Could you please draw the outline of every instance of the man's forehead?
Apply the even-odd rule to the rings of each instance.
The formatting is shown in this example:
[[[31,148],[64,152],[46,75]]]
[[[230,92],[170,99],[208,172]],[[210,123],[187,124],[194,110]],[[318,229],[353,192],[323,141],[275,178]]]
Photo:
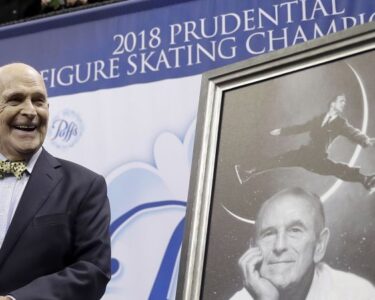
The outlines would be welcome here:
[[[36,70],[31,67],[27,65],[21,64],[13,64],[11,65],[7,65],[0,68],[0,88],[3,92],[4,89],[12,89],[17,90],[20,92],[26,91],[31,88],[39,89],[44,92],[46,91],[45,85],[43,80],[41,76]]]
[[[290,194],[286,194],[269,200],[265,203],[260,212],[257,219],[257,225],[262,227],[266,225],[268,226],[272,224],[286,224],[295,222],[300,220],[304,223],[309,223],[313,222],[314,214],[314,207],[307,198],[299,195]]]
[[[12,72],[13,70],[17,72],[22,71],[29,71],[38,73],[36,69],[31,66],[24,63],[16,62],[17,63],[12,63],[4,65],[0,67],[0,73],[4,71],[6,73]]]
[[[10,78],[19,77],[41,78],[41,76],[37,70],[30,66],[22,63],[13,63],[0,67],[0,80],[4,81],[5,80],[9,80]]]

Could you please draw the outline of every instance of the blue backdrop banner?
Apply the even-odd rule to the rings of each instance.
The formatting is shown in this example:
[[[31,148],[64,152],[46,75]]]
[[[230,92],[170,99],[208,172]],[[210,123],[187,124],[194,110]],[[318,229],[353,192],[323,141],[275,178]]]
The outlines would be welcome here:
[[[244,0],[144,1],[121,2],[0,28],[0,64],[21,61],[32,65],[42,73],[49,92],[51,117],[45,147],[54,155],[75,161],[90,168],[106,177],[111,205],[112,272],[113,276],[103,299],[113,300],[118,299],[174,299],[183,230],[201,77],[203,72],[282,48],[288,47],[372,21],[375,17],[375,2],[364,0],[274,0],[265,1]]]

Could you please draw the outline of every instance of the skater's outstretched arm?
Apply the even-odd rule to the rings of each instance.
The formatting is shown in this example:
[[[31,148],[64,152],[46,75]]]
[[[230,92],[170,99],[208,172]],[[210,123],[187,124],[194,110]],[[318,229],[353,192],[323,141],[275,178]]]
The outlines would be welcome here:
[[[374,147],[375,145],[375,138],[372,138],[368,137],[366,142],[366,146],[369,147]]]
[[[353,142],[362,146],[363,147],[370,147],[375,146],[375,138],[371,138],[361,131],[353,126],[345,119],[344,120],[341,130],[341,134],[343,135]]]
[[[310,131],[314,123],[315,122],[316,122],[317,117],[315,118],[310,120],[302,124],[293,125],[281,128],[274,129],[270,131],[270,135],[277,136],[286,136],[290,135],[299,134]]]

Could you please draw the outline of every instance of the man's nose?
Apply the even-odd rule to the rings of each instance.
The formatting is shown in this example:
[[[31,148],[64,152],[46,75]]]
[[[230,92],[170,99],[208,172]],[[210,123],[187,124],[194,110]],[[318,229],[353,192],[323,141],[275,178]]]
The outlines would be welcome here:
[[[28,117],[32,117],[36,116],[36,110],[34,105],[31,99],[29,98],[28,98],[24,100],[22,104],[21,111],[22,114],[28,116]]]
[[[284,233],[280,233],[278,234],[277,234],[274,246],[274,250],[275,254],[280,254],[287,250],[287,242],[286,237]]]

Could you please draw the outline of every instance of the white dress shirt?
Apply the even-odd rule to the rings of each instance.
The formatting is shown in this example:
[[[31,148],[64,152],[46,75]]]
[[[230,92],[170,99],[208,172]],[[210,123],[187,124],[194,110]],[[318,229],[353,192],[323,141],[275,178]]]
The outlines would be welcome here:
[[[327,124],[328,124],[333,121],[333,120],[337,118],[337,114],[333,114],[327,113],[321,125],[321,127],[323,127]]]
[[[1,248],[7,232],[20,200],[22,195],[33,169],[36,162],[43,148],[40,148],[31,158],[27,163],[27,170],[19,180],[14,176],[6,176],[0,180],[0,248]],[[0,160],[6,160],[7,158],[0,153]]]

